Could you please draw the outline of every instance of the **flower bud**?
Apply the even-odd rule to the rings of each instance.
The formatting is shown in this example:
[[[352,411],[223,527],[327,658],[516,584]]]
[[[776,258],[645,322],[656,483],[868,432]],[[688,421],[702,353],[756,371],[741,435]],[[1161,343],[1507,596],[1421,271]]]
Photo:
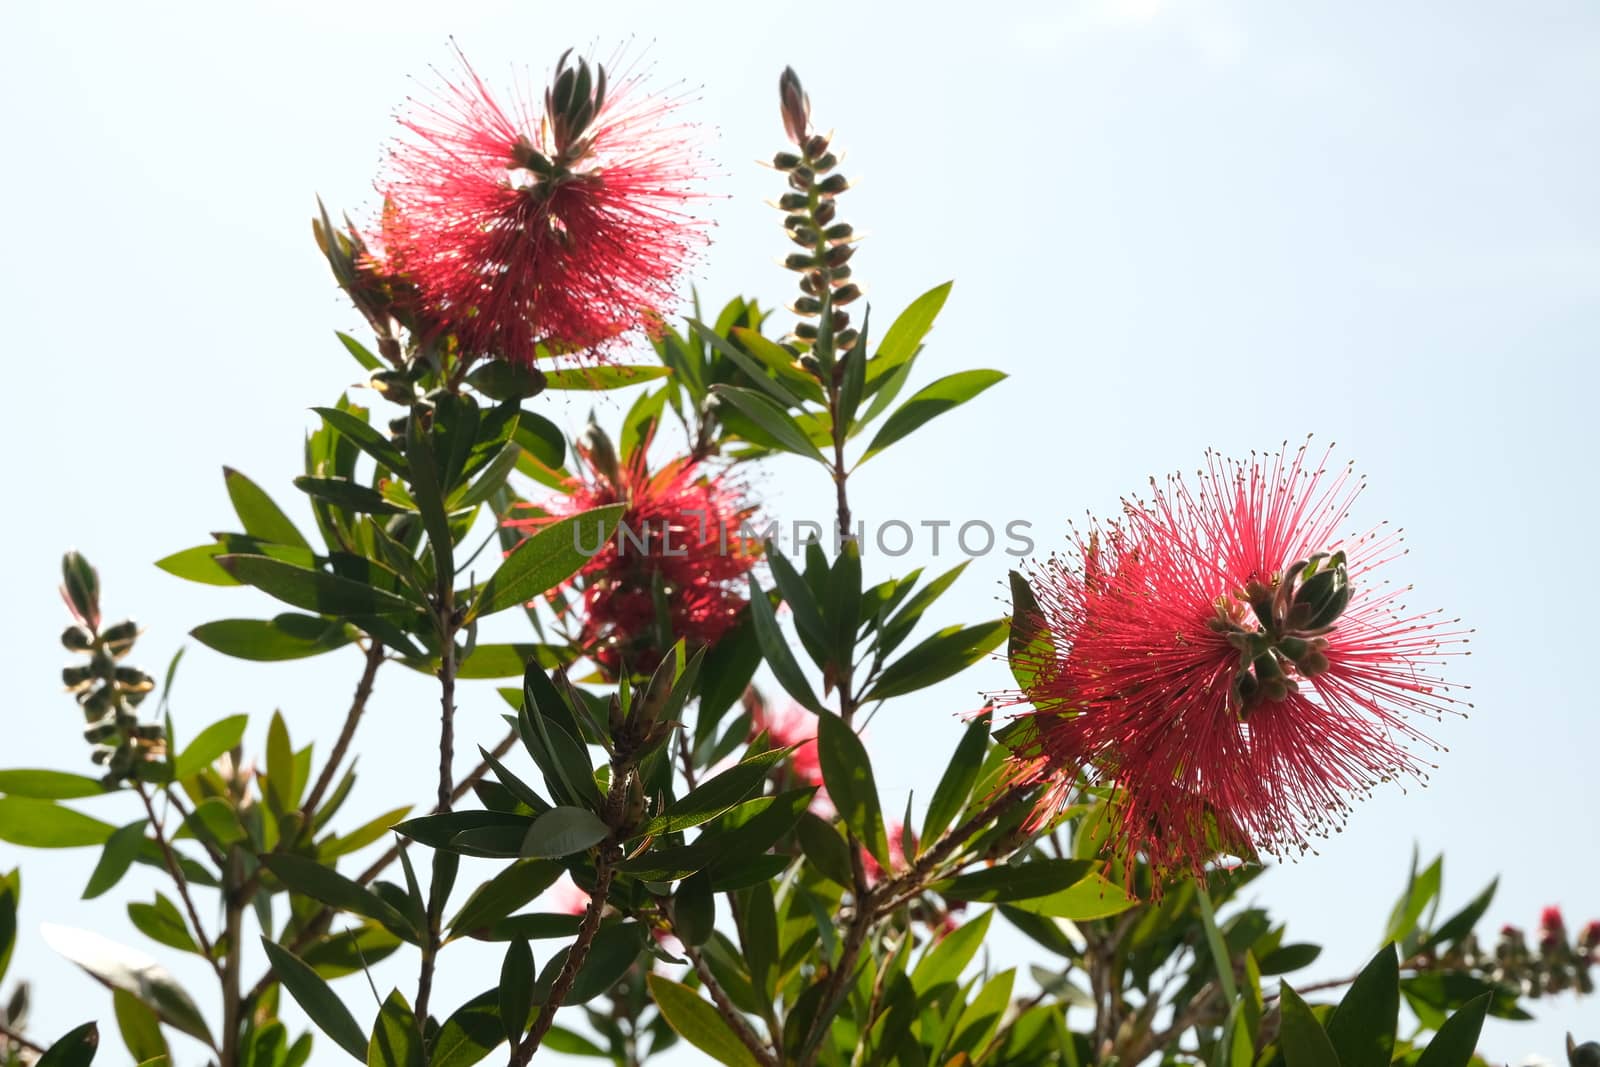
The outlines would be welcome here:
[[[814,297],[806,296],[794,300],[792,307],[796,313],[804,315],[818,315],[822,309],[822,302]]]
[[[824,256],[825,263],[831,267],[840,266],[847,262],[854,254],[854,245],[834,245],[828,249]]]
[[[842,241],[851,238],[853,234],[853,227],[848,223],[841,222],[829,227],[823,232],[823,236],[830,241]]]
[[[862,294],[858,286],[850,283],[835,290],[832,297],[832,304],[836,307],[847,305],[860,298]]]
[[[773,158],[772,165],[779,170],[791,171],[800,166],[802,161],[799,156],[789,152],[778,152]]]
[[[381,370],[372,374],[369,380],[370,387],[385,399],[397,404],[411,404],[415,399],[415,392],[411,383],[403,373],[391,370]]]
[[[592,418],[577,442],[578,450],[590,467],[603,477],[614,487],[619,487],[623,484],[619,459],[615,448],[610,439]]]
[[[81,554],[74,550],[66,553],[62,561],[63,583],[61,588],[62,594],[73,614],[91,631],[97,631],[100,621],[98,576],[94,569]]]
[[[795,243],[803,247],[812,248],[821,240],[818,232],[809,226],[802,226],[791,229],[788,234],[789,238]]]
[[[827,153],[817,157],[813,158],[812,165],[816,172],[821,173],[825,173],[837,165],[838,159],[833,153]]]
[[[132,620],[125,620],[105,629],[100,635],[111,656],[119,658],[131,650],[139,631],[136,623]]]
[[[813,169],[803,165],[791,168],[789,179],[790,185],[797,190],[808,190],[814,181],[816,176]]]
[[[835,202],[831,200],[821,200],[812,214],[816,223],[824,226],[831,222],[835,216],[837,210]]]
[[[64,686],[70,690],[75,690],[91,682],[96,676],[93,664],[83,664],[62,668],[62,678]]]
[[[127,690],[135,692],[146,692],[154,688],[154,679],[143,671],[133,667],[116,667],[114,674],[116,682]]]
[[[816,264],[816,259],[814,255],[802,253],[792,253],[784,260],[784,266],[790,270],[800,272],[810,271]]]
[[[784,193],[777,202],[779,208],[787,212],[798,212],[806,209],[809,203],[809,199],[804,193]]]
[[[829,139],[825,136],[818,134],[809,138],[804,146],[804,151],[807,156],[814,158],[820,157],[827,152],[829,145]]]
[[[834,174],[827,177],[817,184],[817,189],[825,195],[837,195],[849,189],[849,182],[843,175]]]
[[[809,100],[793,67],[786,67],[782,73],[779,82],[780,110],[786,134],[797,145],[806,145],[809,126]]]
[[[61,643],[68,651],[77,652],[88,651],[93,645],[94,637],[86,628],[80,625],[74,624],[62,632]]]

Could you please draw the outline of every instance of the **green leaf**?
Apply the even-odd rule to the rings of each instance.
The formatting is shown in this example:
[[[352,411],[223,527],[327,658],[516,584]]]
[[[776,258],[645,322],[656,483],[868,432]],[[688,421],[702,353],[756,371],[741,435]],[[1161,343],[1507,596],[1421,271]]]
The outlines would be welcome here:
[[[701,1051],[726,1067],[759,1067],[759,1063],[710,1003],[682,984],[652,973],[646,976],[650,992],[662,1016],[678,1034]]]
[[[154,903],[130,902],[126,909],[130,922],[142,933],[161,944],[185,952],[198,954],[200,949],[188,929],[183,916],[173,902],[158,891]]]
[[[17,928],[17,915],[20,893],[20,872],[15,870],[8,875],[0,875],[0,980],[4,979],[15,948]]]
[[[379,615],[407,615],[416,611],[416,607],[401,597],[359,581],[323,571],[304,568],[265,556],[242,554],[225,554],[217,557],[217,563],[240,581],[257,588],[292,606],[321,614],[341,616]]]
[[[269,724],[267,740],[267,784],[268,799],[275,802],[278,813],[287,813],[296,807],[294,755],[285,720],[280,712],[274,712]]]
[[[968,627],[951,626],[939,631],[915,646],[881,672],[862,701],[881,700],[919,690],[955,675],[997,647],[1008,633],[1008,623],[1003,619]]]
[[[828,794],[845,824],[886,870],[890,867],[887,839],[882,818],[878,792],[867,751],[854,730],[835,714],[825,713],[819,716],[817,741],[819,761]]]
[[[530,1023],[533,1010],[533,985],[535,978],[535,963],[531,947],[527,940],[515,939],[509,943],[502,964],[499,991],[499,1015],[504,1034],[509,1042],[518,1042]]]
[[[536,367],[500,360],[481,362],[466,378],[466,383],[486,396],[498,401],[527,399],[537,395],[549,386],[548,375]]]
[[[1045,896],[1012,902],[1015,908],[1038,915],[1080,921],[1116,915],[1136,905],[1139,901],[1128,896],[1124,890],[1097,874],[1092,874],[1067,888]]]
[[[19,846],[34,848],[60,848],[83,847],[103,844],[114,831],[114,827],[97,819],[49,801],[13,796],[0,797],[0,839]]]
[[[1415,872],[1416,859],[1414,855],[1411,875],[1408,880],[1406,889],[1394,906],[1384,936],[1387,941],[1402,943],[1415,931],[1422,913],[1439,894],[1442,876],[1442,855],[1419,874]]]
[[[579,969],[565,1003],[569,1005],[582,1004],[607,991],[622,977],[638,958],[643,945],[641,924],[632,922],[602,925],[592,944],[588,955]],[[556,976],[565,964],[569,949],[564,947],[549,960],[535,985],[535,1002],[544,1003]]]
[[[916,353],[948,298],[954,282],[947,282],[933,288],[916,299],[891,324],[869,366],[869,381],[889,372],[912,357]]]
[[[714,931],[715,913],[715,896],[712,890],[710,876],[705,872],[700,872],[682,881],[672,899],[673,930],[686,944],[695,947],[705,944]]]
[[[318,477],[301,475],[294,479],[294,485],[308,495],[354,513],[389,516],[410,513],[410,509],[394,504],[378,490],[344,477]]]
[[[1046,897],[1070,888],[1084,880],[1099,863],[1092,860],[1065,860],[1040,858],[1014,864],[1003,864],[969,873],[934,885],[934,890],[950,900],[1011,903]]]
[[[361,416],[339,408],[317,407],[311,409],[319,414],[332,429],[349,440],[383,466],[403,477],[408,473],[408,467],[402,454],[389,438],[373,427]]]
[[[1040,667],[1053,660],[1055,651],[1050,635],[1044,627],[1041,610],[1030,585],[1020,572],[1013,570],[1008,573],[1012,599],[1012,610],[1008,643],[1008,661],[1013,675],[1023,693],[1031,692]]]
[[[500,812],[467,809],[419,817],[397,824],[393,830],[433,849],[446,847],[458,834],[470,830],[496,827],[513,829],[520,840],[531,820],[526,816]]]
[[[174,763],[174,777],[182,779],[208,767],[219,757],[232,749],[241,741],[248,722],[248,715],[240,714],[224,718],[205,727],[180,753]]]
[[[942,984],[955,982],[975,957],[985,938],[994,914],[994,910],[987,910],[972,921],[963,923],[942,939],[931,944],[913,971],[911,977],[912,984],[918,993],[924,993]]]
[[[382,361],[357,340],[349,335],[341,331],[335,331],[337,337],[352,357],[366,370],[374,371],[383,367]]]
[[[762,653],[777,680],[791,696],[809,710],[820,714],[823,710],[793,654],[779,626],[770,600],[752,575],[750,582],[749,615]]]
[[[263,541],[309,549],[310,545],[283,512],[262,489],[239,471],[224,466],[223,471],[230,500],[247,534]]]
[[[1428,948],[1455,943],[1465,938],[1486,912],[1497,890],[1499,878],[1495,878],[1476,898],[1444,923],[1425,941],[1423,947]],[[0,785],[0,792],[7,791]]]
[[[592,391],[617,389],[668,376],[672,372],[664,365],[599,365],[591,367],[563,368],[544,372],[546,388],[553,390],[577,390]]]
[[[399,910],[383,900],[378,894],[314,860],[305,857],[285,854],[269,854],[261,857],[262,865],[291,890],[341,910],[348,911],[379,922],[398,936],[414,939],[419,936],[411,923]]]
[[[310,657],[345,646],[355,638],[349,623],[294,613],[283,613],[270,620],[242,619],[226,619],[203,624],[190,631],[191,635],[208,647],[223,654],[251,661],[280,661]]]
[[[712,391],[715,396],[724,399],[765,433],[781,449],[827,465],[828,461],[793,417],[780,405],[764,394],[751,389],[717,384]]]
[[[587,849],[606,839],[611,831],[604,821],[588,809],[572,806],[557,806],[535,818],[529,827],[522,843],[521,853],[524,858],[558,858]]]
[[[396,988],[389,996],[380,1008],[366,1052],[367,1067],[424,1067],[424,1050],[421,1037],[413,1011],[403,995]]]
[[[138,855],[145,840],[145,830],[149,820],[139,820],[116,830],[108,838],[95,868],[83,893],[83,899],[92,899],[99,896],[117,884],[126,873]]]
[[[914,431],[933,418],[966,402],[1007,377],[999,371],[976,369],[956,373],[940,379],[921,389],[889,415],[877,432],[857,465],[864,462]]]
[[[100,780],[81,775],[46,769],[0,769],[0,794],[43,800],[75,799],[105,794],[108,790]]]
[[[201,1013],[173,976],[150,959],[92,933],[43,923],[41,932],[50,947],[109,988],[129,993],[156,1012],[167,1024],[214,1047],[213,1039]]]
[[[169,1055],[168,1045],[160,1029],[160,1020],[156,1013],[131,994],[121,989],[114,989],[112,993],[113,1009],[120,1033],[132,1059],[138,1064]]]
[[[173,575],[190,581],[217,586],[236,586],[241,584],[215,563],[215,557],[230,550],[223,543],[211,543],[183,550],[156,561],[156,566]]]
[[[1310,1009],[1288,984],[1284,983],[1281,988],[1280,1005],[1282,1015],[1280,1041],[1288,1067],[1341,1067],[1337,1053],[1329,1037]]]
[[[558,879],[564,869],[558,864],[543,860],[524,859],[515,862],[475,889],[449,924],[451,939],[466,936],[503,918],[534,899]]]
[[[1389,1067],[1393,1052],[1399,1005],[1399,964],[1394,945],[1386,944],[1357,977],[1327,1022],[1326,1031],[1338,1057],[1340,1067]]]
[[[485,1058],[505,1040],[498,1015],[499,991],[497,987],[474,997],[446,1019],[434,1041],[429,1058],[429,1067],[471,1067]]]
[[[936,787],[924,817],[921,834],[922,840],[931,842],[944,832],[963,809],[976,782],[988,742],[992,713],[986,710],[969,723],[946,769]]]
[[[261,943],[269,959],[274,975],[305,1012],[314,1024],[354,1058],[363,1063],[367,1061],[368,1041],[360,1026],[343,1001],[314,970],[287,949],[263,937]]]
[[[1265,976],[1285,974],[1308,966],[1320,956],[1322,950],[1321,946],[1307,943],[1295,943],[1282,946],[1266,954],[1260,961],[1260,973]]]
[[[53,1043],[34,1063],[34,1067],[89,1067],[99,1047],[99,1034],[97,1024],[90,1022],[76,1027]]]
[[[1414,1067],[1467,1067],[1473,1060],[1482,1026],[1493,995],[1486,993],[1471,1000],[1447,1020],[1424,1049]]]
[[[791,746],[759,753],[705,781],[634,832],[632,836],[657,836],[678,832],[708,822],[739,804],[764,783],[773,768],[794,750]]]
[[[518,545],[505,559],[483,588],[470,613],[474,617],[480,617],[526,603],[570,578],[612,534],[624,510],[623,505],[612,505],[568,517],[547,526]]]
[[[655,849],[621,863],[618,868],[649,881],[672,881],[710,868],[714,888],[718,888],[719,863],[741,864],[762,853],[792,830],[816,793],[816,788],[801,788],[770,796],[756,797],[738,806],[688,845]],[[786,857],[764,857],[777,861],[780,868],[786,865]]]
[[[831,822],[807,811],[802,815],[796,829],[797,837],[806,858],[819,873],[842,887],[853,889],[854,881],[848,844]]]

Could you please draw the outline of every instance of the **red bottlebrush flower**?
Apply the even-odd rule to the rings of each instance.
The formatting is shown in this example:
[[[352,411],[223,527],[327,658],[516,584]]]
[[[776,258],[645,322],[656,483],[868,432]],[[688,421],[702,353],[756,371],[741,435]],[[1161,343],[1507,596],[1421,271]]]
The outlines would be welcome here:
[[[1548,906],[1542,909],[1539,922],[1540,944],[1542,951],[1548,953],[1558,949],[1566,944],[1567,937],[1563,914],[1559,906]]]
[[[645,327],[674,297],[676,279],[705,239],[703,224],[684,212],[703,168],[675,115],[676,101],[646,94],[640,78],[631,74],[609,84],[604,67],[562,59],[542,109],[525,95],[504,107],[460,54],[462,76],[445,84],[433,103],[414,102],[399,119],[406,132],[393,145],[382,189],[388,204],[381,235],[393,261],[429,301],[434,318],[442,322],[469,358],[489,354],[527,365],[542,343],[551,353],[601,349],[625,333]]]
[[[1600,920],[1590,920],[1580,931],[1577,942],[1578,947],[1592,959],[1600,958]]]
[[[1124,521],[1080,536],[1071,557],[1054,557],[1030,571],[1044,644],[1020,659],[1034,676],[1019,698],[1035,705],[1036,747],[1017,767],[1021,779],[1051,785],[1036,821],[1050,816],[1087,770],[1092,780],[1119,786],[1112,816],[1129,877],[1140,854],[1159,876],[1184,867],[1199,871],[1220,852],[1306,850],[1310,836],[1338,829],[1352,797],[1394,777],[1421,777],[1426,765],[1404,743],[1426,739],[1408,720],[1418,714],[1436,717],[1457,705],[1436,666],[1465,639],[1433,614],[1410,614],[1374,572],[1399,553],[1397,536],[1381,532],[1347,537],[1340,532],[1361,485],[1348,472],[1307,465],[1305,447],[1241,465],[1212,456],[1195,489],[1177,477],[1155,490],[1153,502],[1126,502]]]
[[[743,537],[742,528],[755,509],[744,501],[742,487],[723,473],[707,473],[696,459],[676,459],[654,474],[647,467],[643,443],[625,464],[619,464],[609,444],[592,428],[580,453],[588,469],[585,478],[571,482],[567,494],[546,502],[541,516],[508,520],[510,526],[536,530],[552,521],[608,505],[625,505],[616,533],[596,550],[565,590],[578,593],[582,612],[579,642],[589,656],[613,678],[625,671],[650,672],[680,637],[692,644],[712,645],[733,626],[744,607],[743,580],[756,563],[760,548]]]

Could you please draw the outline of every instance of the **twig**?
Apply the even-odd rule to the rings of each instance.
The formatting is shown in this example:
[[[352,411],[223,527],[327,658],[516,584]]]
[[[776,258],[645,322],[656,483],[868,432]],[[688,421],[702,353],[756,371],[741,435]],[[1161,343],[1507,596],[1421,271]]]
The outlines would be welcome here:
[[[310,829],[316,809],[330,787],[349,748],[373,690],[375,676],[384,659],[385,647],[375,639],[368,648],[364,670],[358,682],[342,728],[319,776],[302,806],[303,826]]]
[[[738,1010],[705,961],[703,955],[683,938],[664,900],[657,899],[657,911],[682,944],[683,952],[691,962],[702,984],[710,995],[720,1015],[734,1033],[763,1067],[778,1067],[778,1061],[771,1048],[749,1024],[742,1012]]]
[[[621,760],[620,754],[613,761],[611,783],[604,802],[604,817],[614,832],[600,846],[595,862],[596,877],[595,884],[574,942],[569,946],[563,966],[557,975],[530,1031],[520,1042],[513,1040],[509,1063],[510,1067],[525,1067],[554,1023],[556,1013],[569,993],[597,934],[617,864],[624,854],[615,840],[615,830],[633,778],[633,767]]]
[[[336,909],[324,906],[310,918],[287,947],[292,952],[296,953],[318,937],[335,915]],[[358,884],[368,885],[400,856],[400,846],[394,844],[355,879]],[[475,784],[486,776],[492,767],[486,759],[458,783],[452,793],[452,802],[459,800],[469,792]],[[495,760],[503,757],[519,739],[514,729],[490,751]],[[274,975],[270,972],[261,977],[252,987],[245,1000],[252,1002],[264,993],[274,979]]]
[[[0,1023],[0,1034],[8,1043],[13,1044],[24,1050],[40,1055],[44,1054],[47,1050],[4,1023]]]
[[[167,839],[148,792],[143,782],[135,781],[135,787],[149,818],[152,831],[162,854],[165,865],[173,881],[194,928],[196,939],[206,958],[219,978],[224,976],[223,967],[215,957],[213,945],[206,935],[190,892],[187,880]]]

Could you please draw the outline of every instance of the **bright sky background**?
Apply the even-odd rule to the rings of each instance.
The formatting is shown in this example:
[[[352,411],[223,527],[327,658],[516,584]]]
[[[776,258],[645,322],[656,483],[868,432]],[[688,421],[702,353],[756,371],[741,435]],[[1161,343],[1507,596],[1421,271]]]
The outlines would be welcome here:
[[[1107,511],[1152,474],[1195,467],[1207,445],[1235,455],[1314,432],[1371,477],[1357,521],[1403,524],[1411,551],[1394,575],[1479,630],[1460,670],[1478,710],[1434,729],[1447,752],[1427,789],[1381,791],[1318,856],[1270,873],[1252,894],[1328,950],[1301,981],[1347,975],[1373,952],[1413,847],[1446,854],[1446,908],[1463,904],[1498,871],[1502,888],[1483,926],[1535,925],[1541,905],[1562,903],[1572,925],[1600,914],[1592,776],[1600,726],[1581,651],[1592,637],[1592,440],[1600,316],[1600,9],[1584,3],[1370,5],[1080,0],[1050,4],[784,5],[302,3],[125,5],[14,0],[0,9],[0,91],[6,114],[4,299],[12,470],[0,553],[14,568],[0,639],[8,696],[0,765],[88,769],[77,712],[58,688],[59,553],[77,545],[101,568],[110,617],[132,613],[148,628],[137,661],[157,672],[199,621],[272,613],[264,595],[181,583],[150,562],[234,524],[217,466],[236,465],[307,517],[291,486],[311,405],[328,403],[360,376],[331,333],[359,327],[309,240],[315,194],[336,210],[371,211],[373,174],[394,108],[457,39],[482,73],[503,84],[517,65],[542,73],[566,46],[648,40],[661,77],[701,85],[693,111],[721,161],[714,246],[696,280],[708,305],[738,293],[788,300],[772,174],[755,163],[781,146],[774,82],[785,62],[801,71],[821,127],[836,127],[854,180],[842,214],[870,235],[854,262],[880,317],[949,277],[958,284],[921,363],[922,381],[972,365],[1002,368],[1011,380],[852,479],[858,515],[875,519],[1031,520],[1044,550],[1072,515]],[[41,921],[98,929],[144,949],[120,902],[157,884],[142,869],[102,901],[78,902],[93,852],[30,853],[0,843],[0,870],[25,863],[23,934],[12,974],[35,982],[35,1034],[46,1039],[109,1009],[109,998],[38,938]],[[190,642],[174,698],[182,731],[247,710],[258,742],[274,706],[285,710],[297,741],[332,739],[359,669],[353,650],[281,669],[230,661]],[[349,811],[375,813],[429,792],[437,704],[424,679],[386,672],[358,742],[364,774]],[[998,662],[886,709],[869,731],[888,810],[929,793],[975,691],[1007,684]],[[1600,1008],[1564,995],[1521,1026],[1491,1022],[1481,1048],[1498,1060],[1561,1059],[1564,1030],[1600,1038]],[[762,487],[773,513],[827,521],[826,480],[797,461],[774,464]],[[1008,557],[980,559],[935,614],[941,623],[996,614]],[[493,982],[499,953],[454,948],[444,958],[437,1004],[459,1003]],[[499,739],[499,698],[479,682],[462,699],[460,751]],[[125,797],[82,804],[119,825],[136,818]],[[410,959],[379,970],[380,988],[415,986]],[[923,550],[897,561],[867,557],[875,578],[928,561]],[[542,408],[575,429],[587,402],[556,399]],[[1010,936],[990,942],[1002,959],[1025,944]],[[358,978],[341,986],[371,1016]],[[326,1040],[314,1063],[343,1062]]]

